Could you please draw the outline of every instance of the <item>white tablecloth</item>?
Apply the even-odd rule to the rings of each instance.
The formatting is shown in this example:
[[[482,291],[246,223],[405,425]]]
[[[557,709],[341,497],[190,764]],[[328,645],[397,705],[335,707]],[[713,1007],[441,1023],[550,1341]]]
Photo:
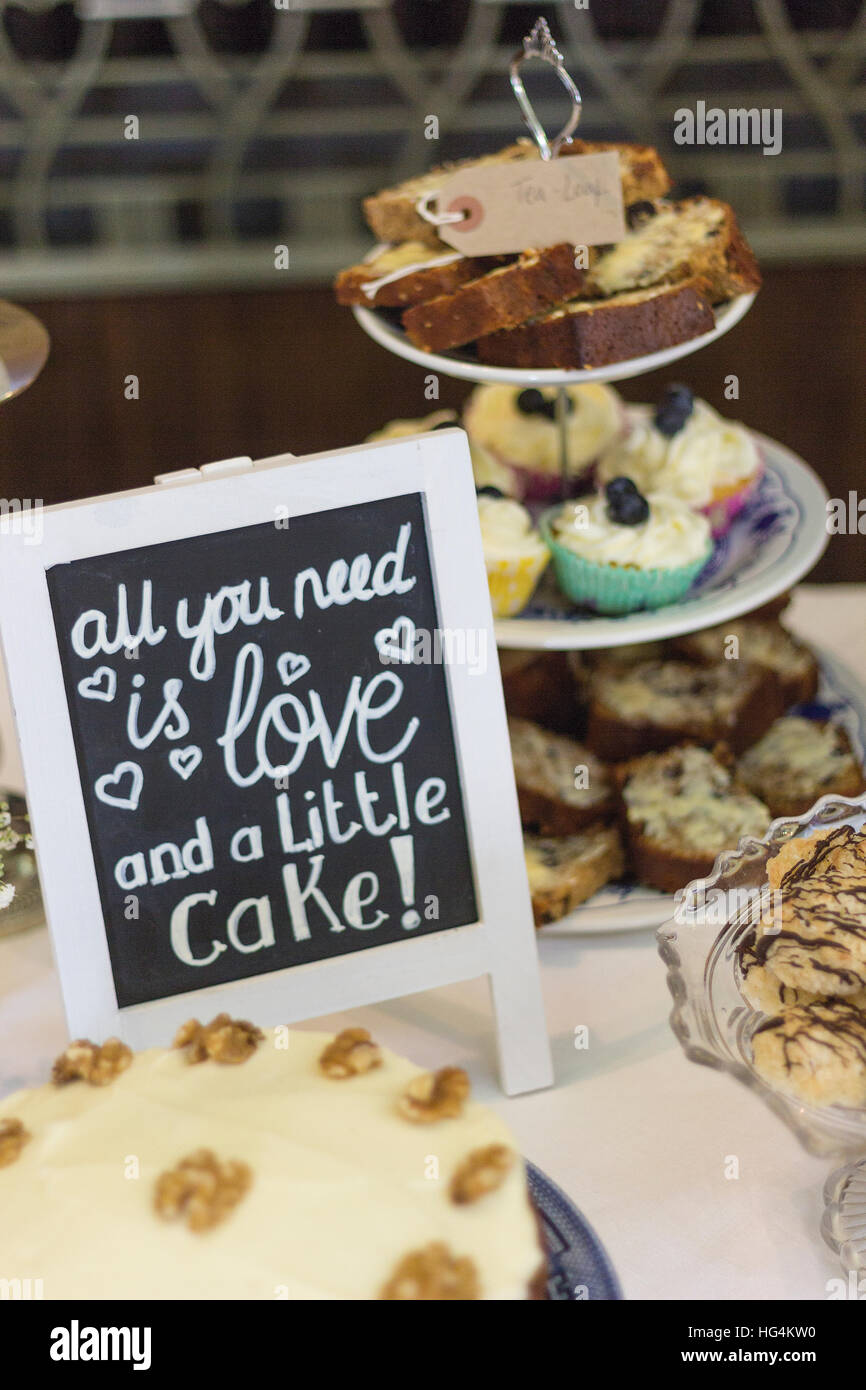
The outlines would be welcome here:
[[[353,1013],[380,1041],[425,1065],[462,1064],[472,1073],[475,1095],[497,1107],[510,1124],[524,1152],[574,1199],[606,1245],[628,1297],[655,1299],[823,1299],[840,1268],[820,1239],[821,1186],[831,1164],[806,1156],[795,1139],[758,1099],[730,1079],[686,1061],[667,1024],[670,1001],[652,930],[604,936],[538,939],[556,1076],[554,1089],[508,1100],[496,1089],[486,983],[473,982]],[[67,1037],[45,928],[0,940],[0,1094],[44,1077]],[[866,683],[866,586],[801,587],[787,616],[794,629],[843,661]],[[575,1028],[589,1028],[589,1048],[574,1049]],[[0,726],[7,752],[13,736],[7,718]]]

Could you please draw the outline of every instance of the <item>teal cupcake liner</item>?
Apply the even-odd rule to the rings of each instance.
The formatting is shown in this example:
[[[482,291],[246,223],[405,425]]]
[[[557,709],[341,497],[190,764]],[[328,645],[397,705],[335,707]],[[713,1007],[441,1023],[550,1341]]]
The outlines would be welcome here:
[[[557,507],[544,514],[539,521],[540,534],[551,552],[553,569],[560,589],[576,604],[606,614],[622,614],[640,610],[661,608],[682,598],[711,556],[714,547],[710,541],[704,555],[692,564],[677,567],[644,569],[612,563],[599,563],[585,559],[557,541],[552,533],[550,523],[559,511]]]

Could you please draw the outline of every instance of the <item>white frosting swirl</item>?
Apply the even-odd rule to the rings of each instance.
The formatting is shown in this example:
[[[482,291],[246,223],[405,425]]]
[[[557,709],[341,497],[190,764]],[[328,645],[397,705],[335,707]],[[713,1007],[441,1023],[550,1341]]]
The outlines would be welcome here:
[[[472,443],[506,462],[552,474],[558,474],[560,468],[558,427],[555,421],[541,414],[526,414],[518,409],[516,402],[520,392],[512,386],[492,384],[477,387],[470,396],[464,411],[464,424]],[[624,427],[624,410],[618,394],[609,386],[588,383],[567,388],[573,407],[567,418],[567,431],[570,469],[574,474],[582,471],[613,443]],[[552,402],[556,396],[556,389],[542,390],[543,397]]]
[[[589,561],[635,567],[640,569],[675,568],[691,564],[709,555],[711,542],[709,521],[677,498],[661,493],[651,493],[646,497],[651,511],[646,521],[636,526],[617,524],[608,517],[606,495],[600,494],[565,504],[550,528],[556,542]]]
[[[530,514],[521,504],[512,499],[487,496],[479,496],[477,500],[482,542],[485,559],[490,561],[509,560],[526,556],[535,558],[547,551],[534,527]]]
[[[602,455],[598,467],[599,481],[603,483],[622,475],[631,478],[643,493],[664,492],[698,508],[704,507],[748,481],[761,466],[758,449],[750,433],[741,424],[721,418],[705,401],[697,400],[685,426],[670,438],[661,433],[653,423],[654,409],[648,405],[628,408],[631,431]]]
[[[458,424],[455,411],[443,409],[431,413],[424,417],[409,419],[394,419],[380,429],[368,435],[365,442],[372,442],[407,436],[431,431],[440,425],[453,424],[456,428]]]

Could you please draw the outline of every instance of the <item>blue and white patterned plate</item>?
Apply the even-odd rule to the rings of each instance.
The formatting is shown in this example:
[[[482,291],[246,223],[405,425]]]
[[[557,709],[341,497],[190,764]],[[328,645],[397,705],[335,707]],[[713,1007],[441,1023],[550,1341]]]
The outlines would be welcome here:
[[[616,932],[659,926],[671,918],[675,909],[674,898],[638,884],[610,884],[570,914],[543,929],[542,936],[561,935],[569,936]],[[816,651],[820,666],[819,688],[814,701],[792,707],[787,713],[822,721],[833,719],[842,724],[861,765],[866,766],[866,689],[838,660]]]
[[[556,1301],[604,1301],[621,1300],[622,1293],[610,1260],[592,1228],[567,1196],[544,1174],[527,1162],[528,1182],[531,1196],[542,1221],[550,1266],[547,1289],[548,1299]]]
[[[712,557],[682,601],[657,610],[609,617],[575,609],[556,587],[550,566],[532,603],[520,616],[495,622],[496,641],[500,647],[530,649],[588,649],[656,640],[714,625],[755,609],[794,585],[818,561],[828,541],[826,488],[805,462],[783,446],[755,432],[754,436],[766,469],[757,490],[723,538],[717,539]]]

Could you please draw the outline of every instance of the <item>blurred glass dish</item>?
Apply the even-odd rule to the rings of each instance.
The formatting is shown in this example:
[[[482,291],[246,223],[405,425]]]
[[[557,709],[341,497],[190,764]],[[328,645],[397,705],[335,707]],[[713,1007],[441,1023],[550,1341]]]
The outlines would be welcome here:
[[[767,899],[766,862],[788,839],[845,823],[860,829],[866,821],[866,795],[855,799],[825,796],[804,816],[774,821],[763,840],[746,837],[737,849],[720,855],[709,878],[691,882],[682,894],[675,917],[658,930],[657,939],[674,1005],[669,1021],[688,1059],[728,1073],[758,1095],[789,1127],[808,1151],[819,1156],[852,1156],[866,1152],[866,1109],[810,1105],[768,1084],[753,1068],[750,1038],[765,1016],[749,1006],[740,992],[739,944],[759,917]]]
[[[3,851],[4,882],[14,888],[14,895],[9,905],[0,909],[0,938],[44,923],[44,913],[34,852],[22,843],[15,848]],[[0,793],[0,798],[8,803],[14,827],[23,831],[26,826],[26,806],[22,798],[11,793]]]
[[[825,1209],[821,1225],[821,1232],[826,1244],[837,1254],[846,1273],[858,1275],[866,1271],[866,1158],[851,1165],[838,1169],[829,1176],[824,1187]]]
[[[10,399],[29,387],[42,371],[50,352],[50,338],[43,324],[28,310],[0,298],[0,402]]]

